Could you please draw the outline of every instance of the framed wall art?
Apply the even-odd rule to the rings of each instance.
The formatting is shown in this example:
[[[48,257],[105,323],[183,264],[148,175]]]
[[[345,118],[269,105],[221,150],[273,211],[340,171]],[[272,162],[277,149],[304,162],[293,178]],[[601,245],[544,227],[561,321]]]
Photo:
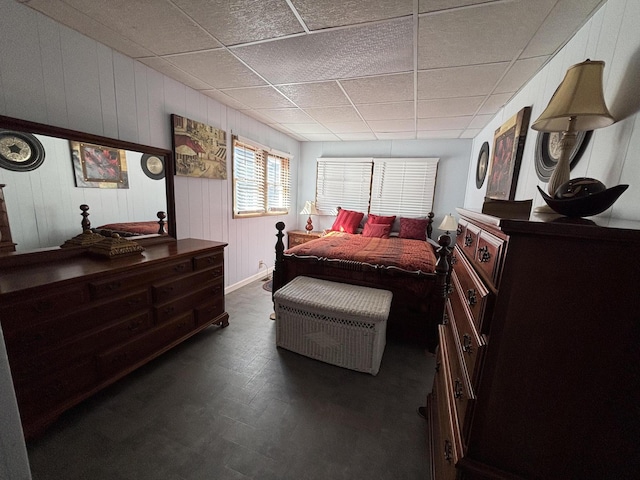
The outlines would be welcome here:
[[[159,180],[165,178],[165,162],[163,157],[156,155],[147,154],[143,154],[141,158],[141,167],[146,176],[150,178],[155,180]]]
[[[0,130],[0,167],[14,171],[30,171],[36,169],[44,162],[45,156],[45,151],[41,142],[33,135],[29,133],[20,132],[5,130]]]
[[[531,107],[525,107],[508,120],[495,132],[488,180],[486,198],[500,200],[514,200],[518,176],[531,113]]]
[[[227,179],[227,157],[226,131],[177,115],[172,113],[172,126],[173,146],[176,169],[175,170],[176,175],[216,179]]]
[[[114,188],[129,189],[126,156],[125,151],[120,149],[87,143],[69,141],[70,145],[75,176],[76,186],[86,188]]]
[[[478,157],[476,173],[476,183],[477,189],[480,189],[484,183],[488,168],[489,164],[489,142],[484,142],[481,147]]]

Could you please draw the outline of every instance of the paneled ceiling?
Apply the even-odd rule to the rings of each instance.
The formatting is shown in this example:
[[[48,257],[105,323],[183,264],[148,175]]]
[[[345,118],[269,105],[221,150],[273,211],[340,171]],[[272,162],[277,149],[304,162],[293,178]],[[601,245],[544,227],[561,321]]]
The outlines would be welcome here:
[[[209,96],[302,141],[337,141],[385,139],[472,138],[487,124],[496,112],[563,46],[605,0],[77,0],[17,0],[26,5]]]

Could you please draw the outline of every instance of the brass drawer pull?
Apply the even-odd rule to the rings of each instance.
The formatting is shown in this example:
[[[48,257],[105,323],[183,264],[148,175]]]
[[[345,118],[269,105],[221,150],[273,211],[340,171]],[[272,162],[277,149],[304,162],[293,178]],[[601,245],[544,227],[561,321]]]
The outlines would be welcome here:
[[[185,270],[186,268],[186,264],[182,263],[177,265],[172,269],[177,272],[181,272]]]
[[[457,235],[460,236],[462,234],[463,228],[461,225],[458,225],[456,232]]]
[[[463,395],[463,388],[462,383],[460,379],[456,379],[454,383],[454,398],[458,399],[462,397]]]
[[[452,254],[451,259],[451,264],[452,266],[456,264],[457,264],[458,260],[456,255],[454,254]]]
[[[443,325],[447,325],[449,322],[449,317],[447,313],[444,313],[443,315],[443,319],[442,323]]]
[[[117,290],[121,288],[121,282],[117,281],[113,281],[115,282],[111,282],[106,285],[107,290],[112,291],[113,291]]]
[[[467,247],[471,246],[473,243],[473,237],[469,234],[467,234],[464,239],[464,246]]]
[[[469,289],[467,292],[467,299],[470,306],[475,306],[477,302],[477,297],[475,289]]]
[[[440,371],[441,363],[439,360],[437,362],[436,360],[435,371],[437,374]]]
[[[486,245],[483,247],[479,248],[478,253],[478,258],[481,263],[486,263],[490,261],[491,257],[491,255],[487,246]]]
[[[162,311],[166,314],[173,314],[175,311],[175,307],[173,306],[171,306],[166,308]]]
[[[463,336],[462,348],[463,352],[471,354],[472,352],[472,342],[471,337],[469,334],[465,333]]]
[[[445,460],[449,463],[451,463],[452,457],[452,445],[451,443],[447,438],[444,442],[444,456]]]

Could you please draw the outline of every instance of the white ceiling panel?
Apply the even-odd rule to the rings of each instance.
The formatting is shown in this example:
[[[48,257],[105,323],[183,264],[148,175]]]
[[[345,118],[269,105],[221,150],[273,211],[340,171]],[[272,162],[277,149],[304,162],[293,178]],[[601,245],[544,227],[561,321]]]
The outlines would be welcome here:
[[[399,74],[349,80],[344,80],[340,82],[348,96],[354,104],[366,104],[390,102],[410,101],[414,101],[414,82],[412,73]]]
[[[338,141],[384,139],[445,138],[471,138],[529,81],[596,11],[606,0],[172,0],[26,0],[19,2],[172,78],[301,141]]]
[[[485,4],[472,9],[454,10],[432,15],[421,16],[419,22],[418,45],[418,68],[422,69],[507,61],[516,58],[520,51],[525,48],[541,23],[557,0],[521,0],[496,4]]]
[[[163,57],[172,64],[195,77],[203,80],[207,78],[207,83],[212,87],[222,89],[226,88],[255,86],[266,85],[266,82],[244,65],[226,50],[222,49],[208,51],[168,56]]]
[[[291,2],[302,18],[304,22],[310,30],[315,30],[381,20],[404,16],[412,14],[413,0],[388,0],[384,1],[376,0],[292,0]]]
[[[284,39],[274,42],[268,42],[233,48],[233,52],[250,65],[259,73],[272,83],[279,84],[318,81],[409,71],[413,69],[412,22],[410,18],[371,25]]]
[[[288,85],[281,85],[277,86],[278,90],[285,94],[291,101],[300,107],[308,107],[331,106],[349,105],[350,103],[337,82],[333,81],[324,82]]]
[[[178,7],[221,42],[228,46],[268,39],[304,32],[303,28],[285,2],[281,0],[179,0],[172,0]]]

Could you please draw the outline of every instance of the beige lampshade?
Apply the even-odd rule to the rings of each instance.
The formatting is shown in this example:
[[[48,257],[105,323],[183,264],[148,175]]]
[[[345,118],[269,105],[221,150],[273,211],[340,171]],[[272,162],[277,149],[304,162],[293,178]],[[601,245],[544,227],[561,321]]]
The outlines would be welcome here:
[[[614,123],[614,119],[606,106],[603,93],[603,77],[604,61],[586,61],[569,67],[562,82],[557,88],[548,105],[539,117],[531,126],[533,130],[552,132],[559,132],[568,131],[570,117],[575,117],[573,131],[586,131],[608,126]]]
[[[313,215],[318,215],[319,213],[317,209],[316,210],[315,202],[310,201],[306,201],[303,209],[300,213],[300,214]]]
[[[441,230],[446,231],[455,231],[457,228],[458,223],[456,219],[452,216],[450,215],[445,215],[445,216],[442,222],[439,226],[438,228]]]

